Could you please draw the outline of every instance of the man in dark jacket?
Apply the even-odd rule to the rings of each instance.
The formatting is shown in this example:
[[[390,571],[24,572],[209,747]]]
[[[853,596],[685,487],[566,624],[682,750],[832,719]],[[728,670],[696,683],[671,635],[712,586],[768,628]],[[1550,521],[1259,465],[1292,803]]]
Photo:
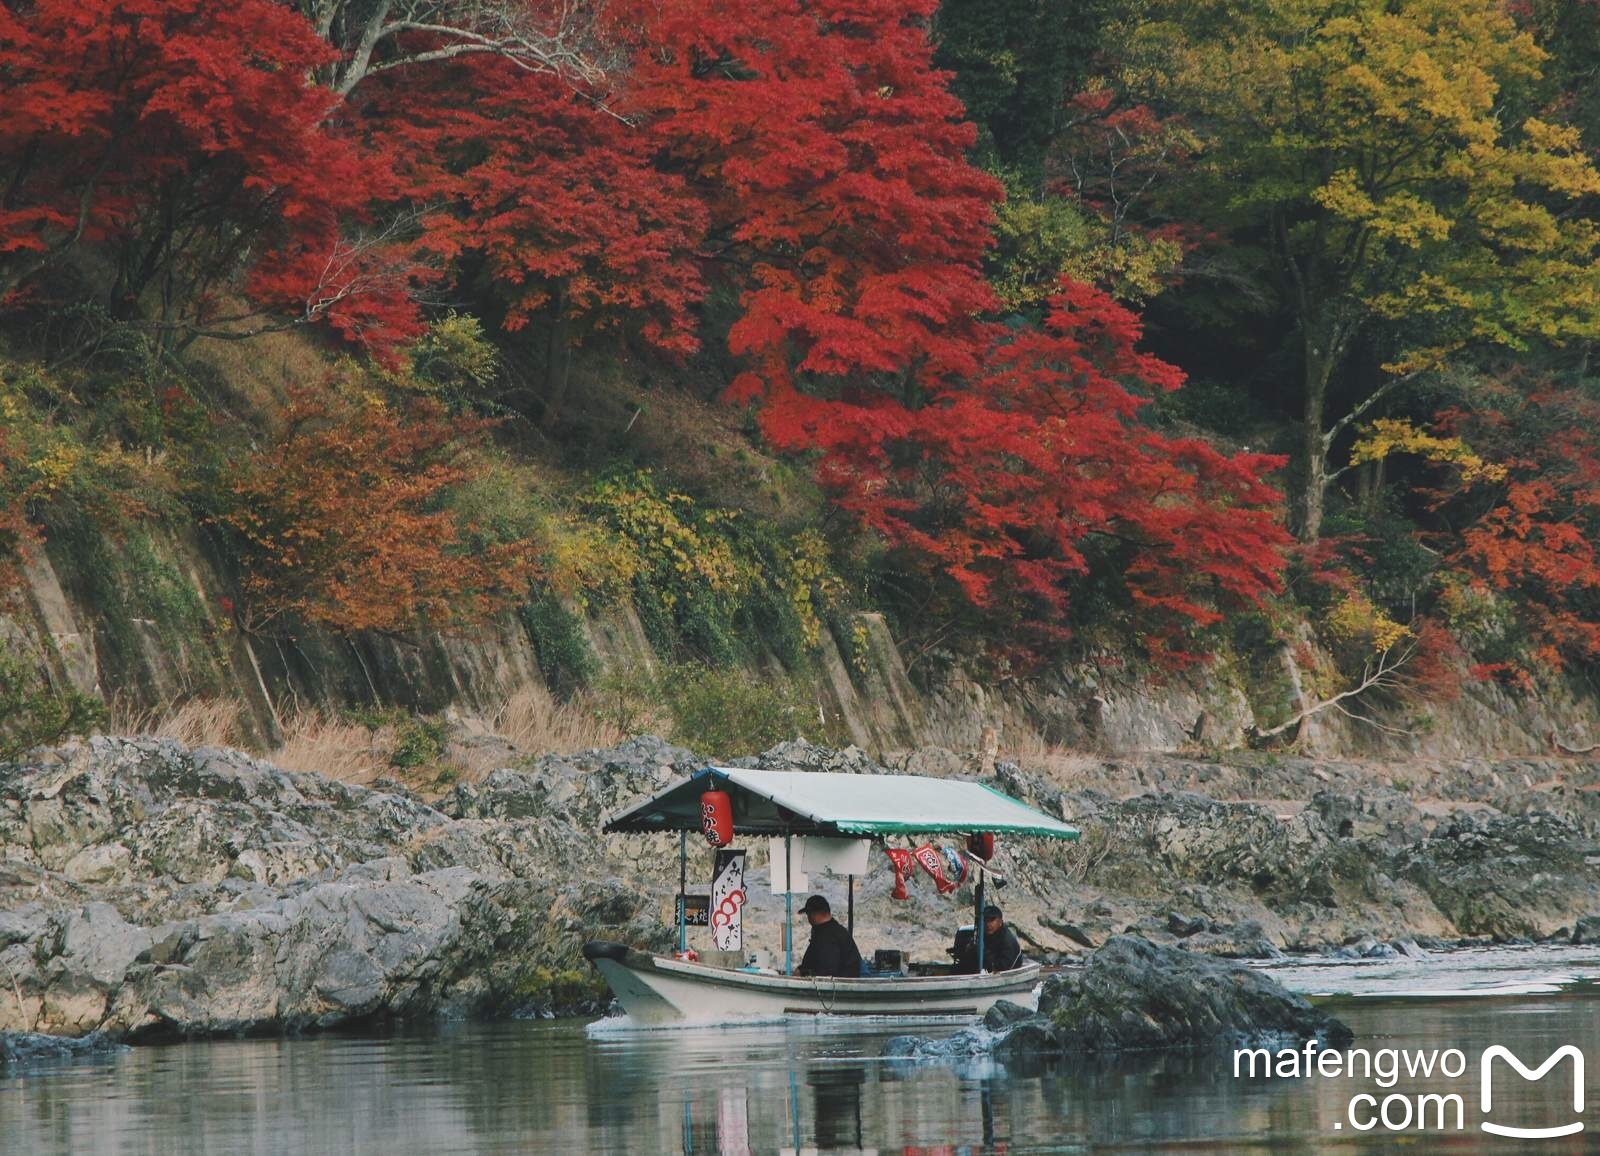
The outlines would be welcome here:
[[[848,930],[832,918],[830,906],[826,898],[820,895],[811,895],[801,909],[811,925],[810,941],[797,971],[799,975],[850,978],[859,978],[861,974],[861,955]]]
[[[1004,921],[1001,909],[994,904],[984,907],[984,938],[983,969],[987,972],[999,972],[1015,969],[1023,963],[1020,945],[1015,934]],[[965,948],[954,970],[958,973],[974,974],[979,970],[975,941]]]

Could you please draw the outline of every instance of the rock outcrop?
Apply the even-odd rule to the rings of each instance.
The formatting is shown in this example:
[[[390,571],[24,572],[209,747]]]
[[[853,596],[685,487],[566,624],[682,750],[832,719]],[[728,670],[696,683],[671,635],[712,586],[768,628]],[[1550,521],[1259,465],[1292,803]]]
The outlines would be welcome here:
[[[1128,935],[1116,937],[1091,955],[1084,966],[1057,973],[1044,980],[1036,1015],[1003,1002],[990,1010],[982,1028],[959,1032],[940,1041],[899,1036],[885,1044],[884,1055],[893,1057],[948,1058],[987,1054],[1008,1062],[1050,1055],[1180,1049],[1295,1047],[1310,1039],[1335,1047],[1353,1039],[1348,1027],[1291,993],[1268,976],[1245,967]]]
[[[689,753],[646,738],[591,757],[544,761],[528,773],[503,771],[429,806],[410,796],[284,772],[235,751],[182,748],[168,741],[97,739],[0,772],[0,1028],[74,1035],[100,1030],[131,1038],[310,1028],[375,1017],[575,1009],[604,1000],[577,952],[597,926],[648,944],[664,934],[643,869],[617,870],[594,837],[599,815],[698,764]]]

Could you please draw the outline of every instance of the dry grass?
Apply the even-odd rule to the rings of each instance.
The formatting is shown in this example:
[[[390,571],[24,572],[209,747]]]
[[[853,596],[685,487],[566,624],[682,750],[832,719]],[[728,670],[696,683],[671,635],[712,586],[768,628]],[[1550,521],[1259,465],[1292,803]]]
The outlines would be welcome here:
[[[236,701],[227,699],[196,699],[162,710],[139,710],[117,700],[112,703],[106,728],[108,733],[169,738],[191,747],[241,745],[243,733],[239,724],[244,707]]]
[[[374,728],[313,710],[307,710],[282,719],[284,742],[273,750],[261,753],[276,765],[288,771],[319,774],[325,777],[363,785],[383,776],[395,777],[389,759],[395,745],[395,727],[387,725]]]
[[[530,686],[518,690],[497,710],[491,713],[488,721],[494,733],[508,741],[521,752],[529,754],[565,753],[588,748],[613,745],[627,737],[619,727],[597,715],[592,702],[582,699],[564,703],[558,701],[542,686]]]
[[[998,758],[1016,763],[1025,768],[1042,774],[1059,785],[1081,785],[1086,781],[1100,778],[1104,772],[1102,760],[1095,755],[1047,743],[1031,732],[1023,732],[1010,742],[1002,735]]]
[[[250,412],[271,416],[281,409],[291,387],[298,386],[315,386],[327,378],[333,360],[314,335],[301,331],[262,334],[245,341],[198,341],[187,353],[188,362],[207,368]]]
[[[188,746],[232,746],[246,748],[284,769],[363,785],[384,777],[399,779],[426,795],[438,793],[446,782],[478,780],[492,770],[549,753],[561,754],[614,744],[627,737],[621,729],[597,715],[593,701],[560,702],[538,686],[519,689],[483,719],[469,719],[455,729],[439,764],[405,769],[395,767],[391,759],[402,736],[403,720],[371,725],[312,708],[281,718],[283,742],[269,751],[252,747],[240,725],[243,704],[227,699],[193,700],[163,711],[113,706],[108,733],[167,737]]]

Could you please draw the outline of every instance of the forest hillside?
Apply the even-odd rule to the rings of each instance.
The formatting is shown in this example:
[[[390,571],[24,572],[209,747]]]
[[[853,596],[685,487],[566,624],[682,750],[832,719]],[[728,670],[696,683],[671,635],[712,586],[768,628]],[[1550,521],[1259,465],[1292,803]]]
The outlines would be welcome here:
[[[1590,353],[1600,330],[1600,4],[1556,0],[616,0],[32,0],[0,3],[0,753],[106,728],[279,750],[285,766],[357,777],[413,771],[438,788],[518,752],[598,746],[648,728],[708,754],[748,752],[793,737],[891,750],[1288,748],[1344,754],[1572,753],[1600,729],[1600,388]]]

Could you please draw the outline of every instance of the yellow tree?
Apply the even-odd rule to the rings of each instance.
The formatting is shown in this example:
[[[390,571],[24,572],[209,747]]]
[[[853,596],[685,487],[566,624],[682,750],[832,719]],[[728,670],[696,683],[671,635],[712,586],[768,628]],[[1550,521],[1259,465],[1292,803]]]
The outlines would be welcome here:
[[[1297,509],[1300,537],[1313,542],[1321,530],[1330,452],[1341,435],[1385,398],[1468,346],[1511,346],[1592,337],[1600,326],[1599,235],[1592,221],[1572,211],[1578,199],[1600,193],[1600,181],[1576,129],[1535,114],[1544,53],[1507,13],[1501,0],[1145,0],[1118,33],[1127,86],[1142,97],[1193,117],[1211,139],[1198,183],[1182,190],[1191,207],[1271,252],[1271,289],[1298,328],[1304,476]],[[1380,352],[1381,369],[1351,364],[1358,342]]]

